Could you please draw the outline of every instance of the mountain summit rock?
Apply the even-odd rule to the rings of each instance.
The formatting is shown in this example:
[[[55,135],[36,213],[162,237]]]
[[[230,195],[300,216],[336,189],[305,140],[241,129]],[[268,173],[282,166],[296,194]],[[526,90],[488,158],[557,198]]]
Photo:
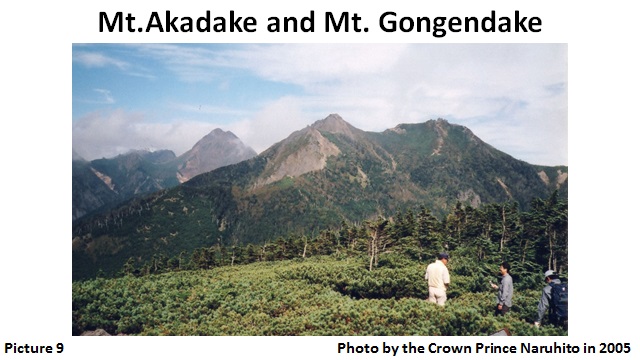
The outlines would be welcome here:
[[[246,145],[230,131],[224,131],[217,128],[201,139],[188,151],[178,158],[177,178],[182,183],[197,175],[216,169],[220,167],[236,163],[253,157],[257,155],[255,151]]]
[[[359,133],[365,133],[361,130],[357,129],[343,119],[340,115],[336,114],[330,114],[327,118],[320,120],[316,121],[311,127],[317,129],[318,131],[325,132],[333,134],[339,134],[344,135],[352,139],[356,139]]]

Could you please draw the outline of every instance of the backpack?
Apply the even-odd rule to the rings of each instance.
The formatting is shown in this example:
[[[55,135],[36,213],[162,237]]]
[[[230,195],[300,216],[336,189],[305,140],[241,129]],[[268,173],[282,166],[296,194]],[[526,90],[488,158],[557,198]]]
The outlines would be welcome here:
[[[564,321],[568,319],[568,284],[561,284],[551,283],[551,302],[550,307],[553,320],[557,323]]]

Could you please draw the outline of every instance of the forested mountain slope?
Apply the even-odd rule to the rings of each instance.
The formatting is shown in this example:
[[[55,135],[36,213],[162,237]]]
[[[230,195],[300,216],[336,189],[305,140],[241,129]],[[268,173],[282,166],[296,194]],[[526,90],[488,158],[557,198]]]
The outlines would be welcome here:
[[[485,204],[509,202],[525,211],[533,199],[549,197],[554,192],[561,198],[566,198],[568,182],[567,167],[548,167],[531,165],[513,158],[483,142],[468,129],[440,119],[420,124],[403,124],[381,133],[366,132],[355,128],[334,114],[292,134],[254,158],[197,176],[182,185],[141,198],[78,223],[73,230],[73,266],[75,275],[95,273],[99,269],[109,272],[116,271],[131,257],[144,261],[159,253],[169,257],[203,247],[255,244],[259,245],[289,234],[315,236],[324,229],[337,229],[344,223],[358,223],[369,219],[388,218],[399,212],[424,207],[439,219],[457,210],[456,206],[478,207]]]

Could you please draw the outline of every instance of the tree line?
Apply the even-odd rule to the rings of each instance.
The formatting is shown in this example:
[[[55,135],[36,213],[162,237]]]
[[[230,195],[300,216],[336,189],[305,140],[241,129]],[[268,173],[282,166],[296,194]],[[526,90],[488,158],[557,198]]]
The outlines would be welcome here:
[[[527,211],[521,211],[516,202],[485,204],[478,207],[466,206],[459,202],[447,215],[440,219],[424,206],[399,212],[389,217],[380,216],[357,223],[344,222],[337,228],[323,230],[315,234],[300,234],[292,233],[258,244],[241,244],[235,239],[225,242],[220,238],[211,246],[198,248],[190,253],[184,251],[177,256],[169,257],[161,253],[153,255],[150,260],[142,262],[132,257],[123,266],[118,274],[140,276],[171,271],[209,269],[224,266],[242,265],[256,262],[301,259],[318,255],[333,255],[345,257],[367,257],[367,267],[370,272],[380,265],[380,254],[394,254],[402,258],[420,261],[431,261],[439,251],[447,251],[454,257],[463,258],[473,263],[509,261],[516,270],[535,273],[551,268],[559,273],[568,273],[568,203],[555,192],[546,199],[533,198]],[[463,265],[458,265],[462,271]]]

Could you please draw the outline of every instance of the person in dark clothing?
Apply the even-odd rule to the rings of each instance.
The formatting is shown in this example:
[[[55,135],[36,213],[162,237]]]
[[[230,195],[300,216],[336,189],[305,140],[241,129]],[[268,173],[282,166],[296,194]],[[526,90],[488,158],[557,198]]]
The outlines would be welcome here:
[[[561,318],[555,315],[555,310],[552,305],[552,286],[561,284],[559,277],[553,270],[549,270],[544,273],[546,285],[543,289],[538,305],[537,319],[534,323],[535,326],[539,327],[542,323],[544,317],[547,310],[549,310],[549,315],[550,321],[553,325],[560,326],[566,329],[567,327],[567,318]]]

